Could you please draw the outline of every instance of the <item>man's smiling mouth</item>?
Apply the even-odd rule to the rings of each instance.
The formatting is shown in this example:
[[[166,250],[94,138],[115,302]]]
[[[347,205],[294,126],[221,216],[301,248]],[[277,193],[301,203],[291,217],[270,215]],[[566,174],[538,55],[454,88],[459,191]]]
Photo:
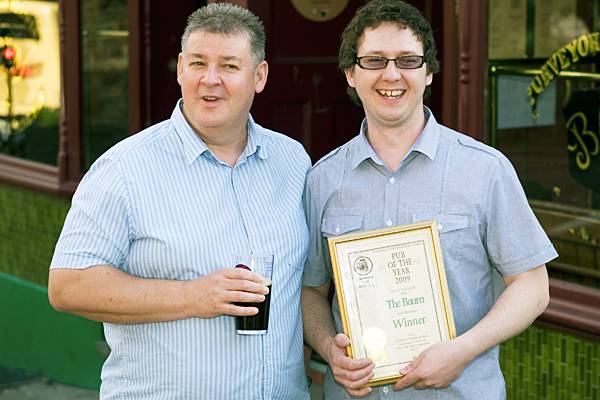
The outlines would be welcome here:
[[[387,98],[394,99],[400,98],[405,92],[405,90],[380,90],[382,89],[376,90],[378,94],[379,94]]]

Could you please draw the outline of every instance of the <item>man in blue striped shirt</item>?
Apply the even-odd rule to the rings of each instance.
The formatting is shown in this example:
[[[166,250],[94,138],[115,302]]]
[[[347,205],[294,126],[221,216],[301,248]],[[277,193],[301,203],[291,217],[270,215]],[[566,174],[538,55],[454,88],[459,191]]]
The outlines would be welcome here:
[[[183,93],[170,118],[117,144],[96,161],[77,189],[51,264],[49,298],[54,308],[104,322],[105,337],[112,350],[102,369],[101,399],[308,399],[308,394],[303,365],[303,345],[299,301],[301,277],[308,239],[301,198],[310,160],[301,145],[285,136],[258,126],[248,114],[255,94],[263,90],[269,69],[264,59],[264,29],[259,19],[247,10],[225,3],[214,3],[200,9],[191,15],[183,35],[176,76]],[[236,335],[234,317],[256,314],[257,308],[239,306],[234,303],[263,301],[268,290],[262,278],[252,272],[233,268],[236,254],[274,254],[269,329],[265,335]]]

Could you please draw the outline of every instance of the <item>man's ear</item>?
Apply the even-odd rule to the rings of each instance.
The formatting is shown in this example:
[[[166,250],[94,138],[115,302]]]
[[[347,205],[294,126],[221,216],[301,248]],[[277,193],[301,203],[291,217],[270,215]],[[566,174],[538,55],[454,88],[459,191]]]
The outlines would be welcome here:
[[[180,52],[178,56],[177,69],[177,80],[180,85],[181,85],[181,83],[180,78],[183,72],[184,65],[182,64],[184,63],[183,54]]]
[[[266,84],[268,73],[268,66],[267,62],[263,60],[256,68],[255,77],[255,92],[258,93],[262,92]]]
[[[354,67],[350,68],[349,68],[344,71],[347,81],[347,82],[349,86],[354,88],[355,87],[354,80],[354,76],[353,78],[354,72]]]

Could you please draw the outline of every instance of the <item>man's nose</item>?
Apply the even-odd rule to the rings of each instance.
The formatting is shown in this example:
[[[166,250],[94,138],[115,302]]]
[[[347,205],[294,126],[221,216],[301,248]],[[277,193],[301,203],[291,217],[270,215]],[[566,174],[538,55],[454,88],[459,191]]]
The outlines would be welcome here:
[[[215,65],[208,65],[201,79],[201,83],[205,85],[215,85],[220,83],[220,77],[218,69],[219,68]]]
[[[388,80],[397,80],[401,78],[401,69],[396,66],[395,61],[391,60],[390,60],[384,69],[383,74],[384,78]]]

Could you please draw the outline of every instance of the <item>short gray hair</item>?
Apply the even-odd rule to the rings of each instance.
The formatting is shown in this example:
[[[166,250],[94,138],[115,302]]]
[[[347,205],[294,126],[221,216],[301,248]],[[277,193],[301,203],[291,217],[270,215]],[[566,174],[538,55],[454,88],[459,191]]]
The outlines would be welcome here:
[[[227,35],[242,33],[247,33],[252,54],[256,65],[265,59],[265,35],[263,23],[255,14],[244,8],[228,3],[211,3],[193,12],[189,17],[186,27],[181,39],[181,47],[183,52],[190,35],[197,31]]]

